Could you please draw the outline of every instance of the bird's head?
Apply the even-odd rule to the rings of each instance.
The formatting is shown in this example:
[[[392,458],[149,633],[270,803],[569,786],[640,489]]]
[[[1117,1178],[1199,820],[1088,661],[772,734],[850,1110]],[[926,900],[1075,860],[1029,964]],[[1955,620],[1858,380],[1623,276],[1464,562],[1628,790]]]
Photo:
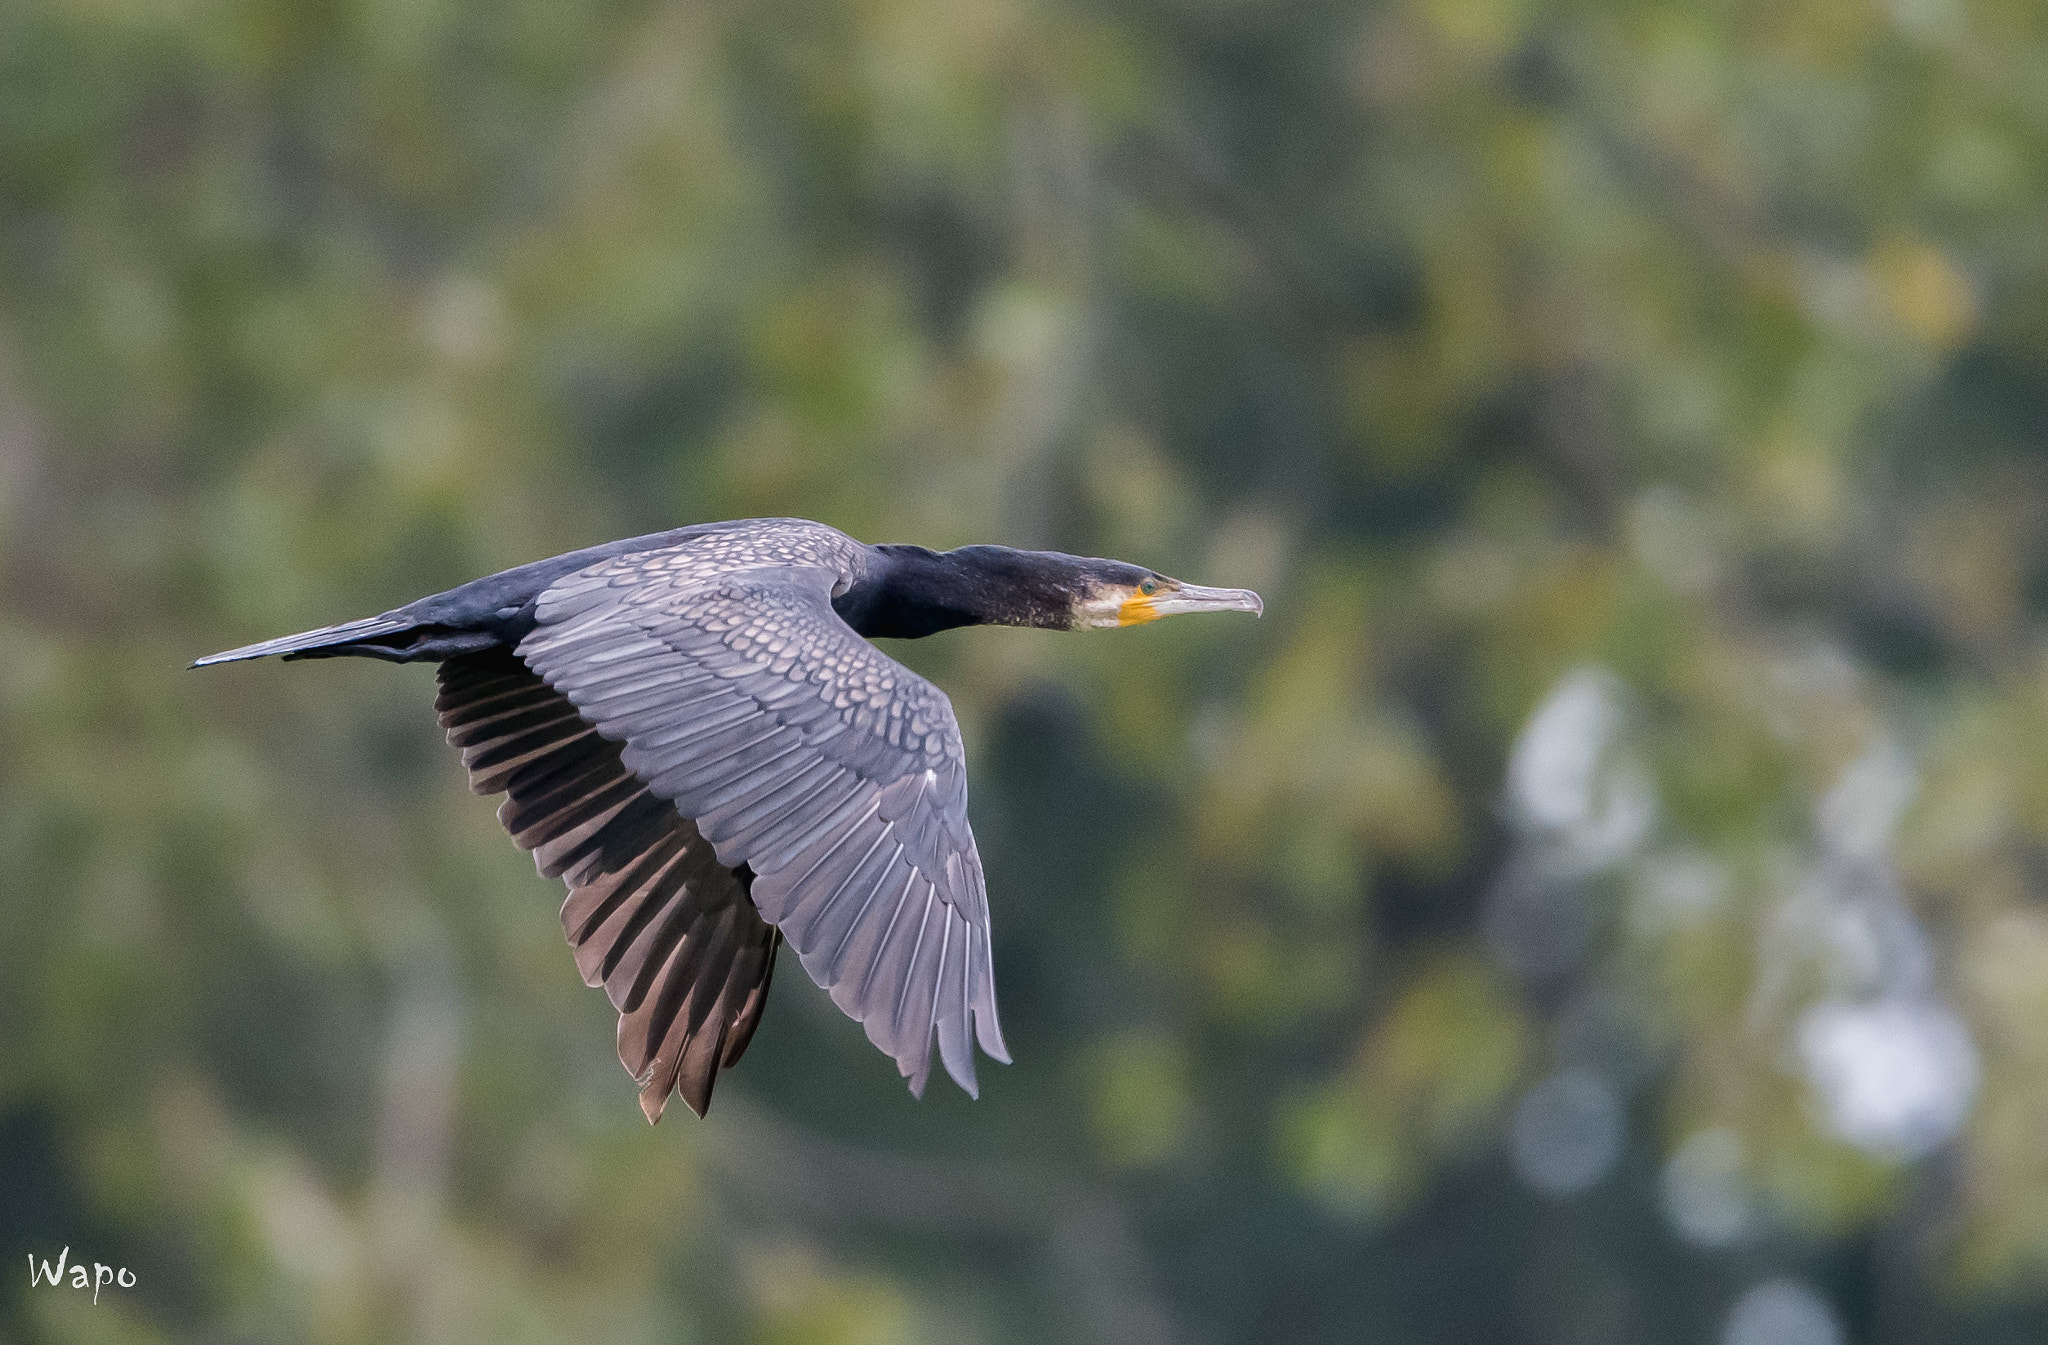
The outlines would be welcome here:
[[[1122,561],[979,545],[948,553],[987,586],[992,621],[1070,630],[1099,629],[1135,625],[1182,613],[1233,611],[1263,612],[1262,599],[1250,590],[1207,587],[1191,584]]]

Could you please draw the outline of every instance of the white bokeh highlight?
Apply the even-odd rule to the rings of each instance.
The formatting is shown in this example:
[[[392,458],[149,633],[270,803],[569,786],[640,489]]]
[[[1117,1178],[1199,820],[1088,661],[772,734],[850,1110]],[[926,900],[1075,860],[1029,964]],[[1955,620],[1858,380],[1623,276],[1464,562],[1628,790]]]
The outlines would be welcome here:
[[[1755,1218],[1753,1198],[1744,1171],[1744,1147],[1738,1134],[1725,1126],[1705,1127],[1691,1135],[1666,1163],[1661,1182],[1664,1213],[1673,1230],[1685,1243],[1704,1248],[1724,1247],[1740,1242],[1752,1229]]]
[[[1720,1345],[1844,1345],[1844,1335],[1838,1318],[1828,1301],[1810,1286],[1797,1280],[1780,1278],[1760,1283],[1744,1293],[1734,1306],[1725,1323]]]
[[[1953,1137],[1967,1119],[1978,1088],[1981,1064],[1971,1035],[1954,1013],[1933,1000],[1899,998],[1861,1004],[1823,1001],[1800,1019],[1796,1044],[1807,1076],[1815,1090],[1825,1125],[1832,1134],[1879,1157],[1902,1160],[1920,1157]]]
[[[1621,1096],[1611,1081],[1595,1071],[1574,1067],[1557,1071],[1530,1088],[1516,1109],[1510,1139],[1511,1158],[1518,1176],[1533,1189],[1545,1195],[1562,1198],[1578,1195],[1594,1187],[1611,1171],[1621,1154],[1625,1138],[1625,1118]]]
[[[1892,850],[1892,836],[1919,789],[1918,773],[1894,743],[1881,738],[1844,769],[1814,809],[1814,831],[1821,852],[1762,936],[1753,1017],[1769,1017],[1803,979],[1803,965],[1819,970],[1820,996],[1793,1016],[1792,1052],[1811,1089],[1819,1123],[1828,1133],[1881,1159],[1904,1162],[1923,1156],[1958,1134],[1970,1114],[1980,1084],[1980,1055],[1966,1025],[1939,993],[1935,946],[1908,903]]]
[[[1565,675],[1536,709],[1517,740],[1506,771],[1509,814],[1524,832],[1545,842],[1545,857],[1556,869],[1585,874],[1609,866],[1633,851],[1648,835],[1657,813],[1657,796],[1650,775],[1620,744],[1625,721],[1622,682],[1607,670],[1588,666]]]

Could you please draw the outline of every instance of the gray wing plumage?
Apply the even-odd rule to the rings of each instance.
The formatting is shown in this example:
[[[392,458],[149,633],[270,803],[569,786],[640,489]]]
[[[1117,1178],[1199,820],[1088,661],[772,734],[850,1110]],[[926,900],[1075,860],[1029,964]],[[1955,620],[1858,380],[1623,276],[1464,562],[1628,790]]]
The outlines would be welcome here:
[[[751,870],[751,903],[795,948],[804,967],[923,1093],[934,1037],[949,1075],[974,1094],[973,1041],[996,1060],[1008,1061],[996,1015],[984,876],[967,817],[964,751],[945,694],[859,637],[833,610],[830,597],[846,571],[831,556],[753,555],[731,568],[704,565],[680,547],[617,557],[557,581],[539,597],[537,627],[518,645],[518,656],[620,752],[622,765],[711,843],[721,864]]]
[[[781,939],[749,900],[744,876],[721,863],[693,823],[647,789],[621,761],[621,745],[601,737],[570,703],[504,648],[449,659],[440,665],[437,713],[451,743],[460,749],[475,792],[508,794],[497,815],[519,846],[533,851],[541,875],[563,877],[570,888],[561,915],[586,983],[603,986],[620,1014],[618,1041],[621,1061],[641,1086],[640,1103],[650,1121],[658,1120],[672,1091],[703,1116],[719,1071],[738,1062],[759,1021]]]

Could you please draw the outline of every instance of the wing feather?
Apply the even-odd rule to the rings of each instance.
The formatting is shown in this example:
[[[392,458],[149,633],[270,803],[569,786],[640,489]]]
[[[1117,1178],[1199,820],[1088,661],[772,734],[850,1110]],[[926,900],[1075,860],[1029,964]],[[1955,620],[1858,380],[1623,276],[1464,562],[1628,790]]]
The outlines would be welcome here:
[[[967,960],[972,938],[972,927],[949,908],[933,1014],[942,1062],[950,1075],[962,1081],[970,1096],[978,1096],[970,1032],[967,987],[969,973]]]
[[[798,912],[808,943],[797,945],[800,961],[821,985],[836,986],[842,976],[846,949],[866,917],[876,895],[891,883],[901,856],[901,848],[890,843],[889,824],[884,823],[867,830],[871,838],[864,849],[844,851],[844,878],[828,873],[826,883],[836,883],[815,909]],[[892,881],[907,883],[915,870],[903,865],[908,872]]]
[[[929,1075],[934,1014],[943,937],[950,920],[950,906],[937,899],[937,889],[928,885],[928,893],[891,1015],[896,1055],[900,1069],[909,1080],[912,1093],[921,1097]]]
[[[539,873],[566,879],[563,925],[586,983],[603,986],[620,1015],[619,1056],[640,1087],[640,1104],[650,1120],[658,1120],[672,1092],[702,1115],[719,1071],[737,1063],[760,1020],[781,934],[761,918],[747,892],[747,876],[720,862],[713,847],[673,803],[652,793],[624,764],[620,744],[601,737],[573,704],[504,648],[444,661],[437,710],[451,742],[461,748],[474,790],[508,795],[498,814],[517,844],[533,852]]]
[[[835,998],[848,1013],[863,1022],[876,1045],[894,1055],[895,1049],[891,1022],[875,1011],[876,1003],[870,998],[894,937],[904,925],[904,912],[915,903],[921,879],[913,866],[905,862],[899,845],[892,868],[906,874],[886,920],[856,921],[841,956],[860,972],[843,978],[835,989]],[[896,978],[892,978],[885,989],[892,988]]]

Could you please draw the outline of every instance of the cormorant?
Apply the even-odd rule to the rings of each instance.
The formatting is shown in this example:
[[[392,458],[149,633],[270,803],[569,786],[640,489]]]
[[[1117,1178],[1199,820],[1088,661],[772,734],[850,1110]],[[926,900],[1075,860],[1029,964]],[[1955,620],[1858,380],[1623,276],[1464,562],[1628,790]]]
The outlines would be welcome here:
[[[910,545],[870,546],[814,521],[765,519],[699,525],[615,542],[520,566],[372,617],[211,655],[193,667],[279,654],[288,659],[351,655],[439,663],[437,713],[478,794],[507,794],[497,816],[543,874],[567,880],[562,920],[585,981],[604,986],[619,1014],[619,1053],[653,1122],[673,1091],[703,1116],[718,1072],[737,1062],[758,1023],[779,946],[786,937],[809,974],[923,1093],[934,1035],[948,1074],[976,1096],[973,1047],[1008,1063],[996,1015],[985,881],[968,820],[963,744],[946,694],[866,641],[986,623],[1068,630],[1132,625],[1183,612],[1263,609],[1255,592],[1190,585],[1125,562],[979,545],[941,553]]]

